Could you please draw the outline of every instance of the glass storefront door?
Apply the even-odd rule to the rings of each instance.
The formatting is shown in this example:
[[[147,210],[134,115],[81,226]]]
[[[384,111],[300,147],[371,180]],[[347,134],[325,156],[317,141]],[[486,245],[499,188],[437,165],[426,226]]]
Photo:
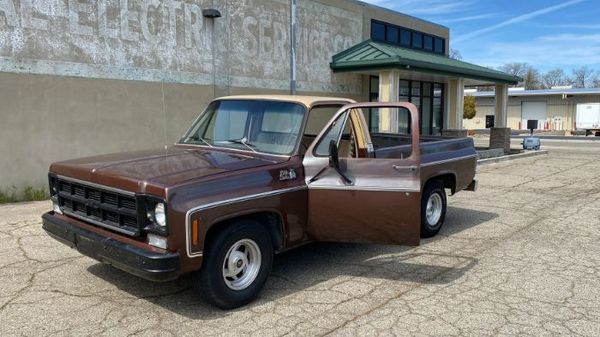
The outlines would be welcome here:
[[[404,80],[399,80],[399,94],[398,101],[405,102],[411,102],[416,106],[420,113],[420,132],[424,135],[440,135],[443,127],[442,123],[443,119],[443,108],[444,84],[440,83],[418,81]],[[379,78],[375,76],[371,76],[370,81],[370,101],[378,101],[379,82]],[[370,114],[369,119],[370,128],[373,125],[378,125],[377,114]],[[399,124],[403,123],[406,121],[398,120]]]

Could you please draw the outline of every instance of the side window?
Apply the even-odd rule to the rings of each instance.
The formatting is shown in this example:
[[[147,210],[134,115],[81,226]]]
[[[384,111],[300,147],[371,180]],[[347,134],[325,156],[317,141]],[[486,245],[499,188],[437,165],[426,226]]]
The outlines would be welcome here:
[[[315,149],[315,155],[320,156],[329,156],[329,145],[331,140],[335,140],[339,147],[339,140],[341,137],[348,118],[348,111],[346,111],[337,118],[330,127],[328,131],[324,135]]]
[[[314,141],[319,133],[325,128],[327,124],[335,114],[343,105],[322,105],[320,106],[316,106],[311,109],[308,114],[306,125],[302,138],[300,148],[302,155]]]
[[[369,128],[370,136],[376,158],[404,158],[409,157],[412,153],[412,141],[411,118],[409,110],[404,108],[379,108],[370,110],[371,115]]]

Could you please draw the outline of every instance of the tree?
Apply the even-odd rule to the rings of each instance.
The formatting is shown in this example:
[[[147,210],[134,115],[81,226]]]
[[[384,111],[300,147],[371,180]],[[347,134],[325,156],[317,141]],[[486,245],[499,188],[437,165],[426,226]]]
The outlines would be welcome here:
[[[467,95],[465,96],[464,97],[463,118],[464,119],[471,119],[475,117],[476,115],[476,110],[475,97],[473,96]]]
[[[524,77],[529,69],[530,69],[530,66],[526,63],[512,62],[514,63],[508,63],[498,67],[498,70],[515,76]]]
[[[558,68],[549,71],[545,73],[542,77],[542,84],[544,88],[549,89],[555,86],[566,85],[568,82],[568,80],[564,70]]]
[[[462,60],[462,56],[460,52],[461,51],[455,50],[457,49],[450,48],[449,54],[449,58],[458,60]]]
[[[527,71],[523,77],[523,84],[526,90],[534,90],[539,89],[541,88],[540,75],[538,70],[532,67],[528,67]]]
[[[597,71],[592,80],[592,87],[595,88],[600,88],[600,71]]]
[[[581,67],[572,69],[572,80],[571,78],[572,83],[575,88],[585,88],[591,86],[592,82],[593,70],[587,66],[583,66]]]

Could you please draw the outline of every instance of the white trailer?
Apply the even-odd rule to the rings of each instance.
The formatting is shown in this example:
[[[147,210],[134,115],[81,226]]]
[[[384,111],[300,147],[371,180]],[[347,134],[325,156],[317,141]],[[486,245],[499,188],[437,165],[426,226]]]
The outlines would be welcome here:
[[[576,113],[576,130],[585,130],[587,136],[593,132],[600,136],[600,103],[583,103],[581,104],[577,104]]]

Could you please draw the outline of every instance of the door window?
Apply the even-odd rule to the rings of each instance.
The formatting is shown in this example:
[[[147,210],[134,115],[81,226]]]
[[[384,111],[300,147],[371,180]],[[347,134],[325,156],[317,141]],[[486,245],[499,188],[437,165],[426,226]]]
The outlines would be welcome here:
[[[408,158],[412,153],[412,136],[410,111],[405,108],[380,108],[376,110],[373,109],[372,113],[378,115],[376,117],[379,123],[375,125],[372,124],[369,129],[371,141],[372,141],[375,158]]]
[[[348,111],[345,111],[334,121],[320,141],[316,148],[314,152],[316,156],[329,156],[329,145],[332,139],[339,144],[340,140],[342,137],[342,131],[344,130],[346,122],[348,118]]]

